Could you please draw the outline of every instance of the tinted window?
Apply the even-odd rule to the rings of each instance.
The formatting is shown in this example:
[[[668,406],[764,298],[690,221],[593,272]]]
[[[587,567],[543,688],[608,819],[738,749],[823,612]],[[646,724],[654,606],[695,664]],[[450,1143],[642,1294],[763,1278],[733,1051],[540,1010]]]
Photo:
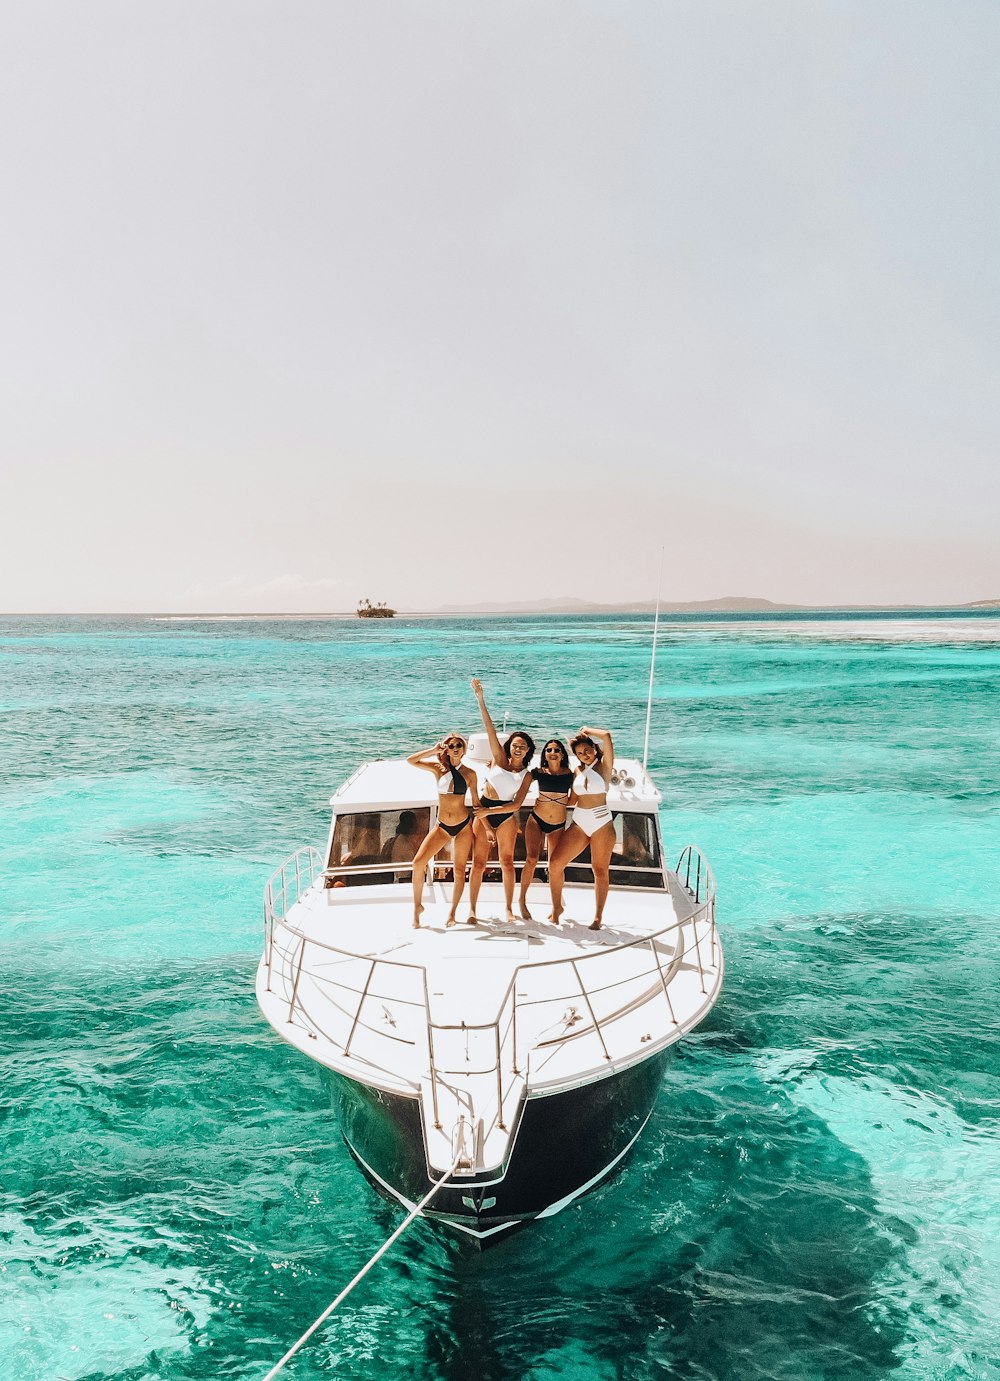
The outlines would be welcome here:
[[[663,888],[657,816],[648,813],[614,811],[613,818],[616,838],[611,860],[610,882],[619,886]],[[588,881],[593,877],[590,862],[590,851],[588,846],[567,869],[566,878],[572,881]]]
[[[384,811],[337,815],[328,867],[332,869],[346,870],[337,877],[327,879],[327,885],[361,885],[407,879],[410,873],[388,869],[363,873],[353,872],[367,864],[405,864],[412,860],[430,826],[430,807],[419,807]]]

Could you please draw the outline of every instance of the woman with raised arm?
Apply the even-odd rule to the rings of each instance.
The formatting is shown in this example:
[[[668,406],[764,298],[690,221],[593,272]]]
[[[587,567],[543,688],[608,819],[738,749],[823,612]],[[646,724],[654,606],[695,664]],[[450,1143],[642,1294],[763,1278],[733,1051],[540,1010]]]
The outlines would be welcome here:
[[[532,784],[527,770],[535,751],[534,740],[524,731],[516,731],[501,744],[486,704],[482,684],[476,677],[470,682],[476,695],[492,753],[492,763],[486,774],[486,786],[476,814],[473,862],[470,877],[470,925],[477,922],[476,908],[483,874],[494,837],[497,843],[503,879],[507,922],[514,922],[513,903],[515,881],[514,850],[518,829],[517,812]]]
[[[453,845],[454,879],[451,909],[446,923],[449,927],[455,924],[457,908],[464,890],[466,869],[473,842],[473,813],[466,807],[466,794],[471,791],[474,806],[478,808],[480,801],[475,773],[461,762],[468,744],[461,735],[451,734],[431,749],[421,750],[409,756],[407,762],[430,772],[436,777],[439,800],[438,820],[425,837],[413,860],[414,928],[420,928],[420,917],[423,910],[422,897],[426,868],[431,858],[451,839]]]
[[[537,799],[524,828],[526,856],[522,871],[520,890],[520,915],[523,920],[532,920],[527,903],[527,895],[543,846],[550,861],[566,824],[569,798],[574,782],[566,746],[558,739],[551,739],[542,747],[540,767],[531,769],[530,776],[538,787]]]
[[[609,865],[615,841],[615,832],[607,798],[614,762],[613,740],[609,731],[585,726],[571,741],[570,746],[578,761],[570,803],[574,808],[573,820],[561,837],[549,865],[549,875],[553,909],[550,918],[554,924],[559,924],[563,908],[563,892],[565,869],[589,844],[595,885],[595,917],[590,929],[600,929],[609,885]]]

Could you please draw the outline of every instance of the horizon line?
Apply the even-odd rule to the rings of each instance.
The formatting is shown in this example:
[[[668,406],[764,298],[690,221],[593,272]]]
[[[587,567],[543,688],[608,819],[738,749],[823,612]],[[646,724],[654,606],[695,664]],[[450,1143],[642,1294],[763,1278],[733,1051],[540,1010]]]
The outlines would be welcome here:
[[[659,605],[660,613],[729,613],[738,614],[769,613],[891,612],[1000,611],[1000,598],[959,603],[867,604],[854,603],[816,604],[780,604],[768,601],[678,601]],[[181,610],[168,608],[159,610],[0,610],[0,617],[25,617],[48,618],[70,617],[155,619],[242,618],[264,619],[269,618],[325,619],[358,618],[357,610]],[[607,604],[580,600],[578,607],[526,607],[522,604],[457,607],[453,606],[434,609],[396,609],[395,617],[436,617],[440,618],[497,617],[516,614],[561,617],[590,613],[653,613],[654,601],[645,600]]]

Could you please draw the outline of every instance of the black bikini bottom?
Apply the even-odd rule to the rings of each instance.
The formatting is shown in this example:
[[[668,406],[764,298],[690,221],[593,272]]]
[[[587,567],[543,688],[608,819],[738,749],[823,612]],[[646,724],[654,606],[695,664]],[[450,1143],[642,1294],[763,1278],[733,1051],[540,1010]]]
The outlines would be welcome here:
[[[565,829],[565,821],[555,823],[546,821],[539,817],[536,812],[532,809],[531,816],[535,821],[542,832],[546,834]]]
[[[473,816],[471,811],[464,819],[456,824],[449,824],[439,820],[438,823],[443,830],[453,838],[458,836],[473,820]]]
[[[490,826],[495,830],[499,828],[504,822],[512,817],[513,811],[500,814],[490,814],[485,817]],[[493,800],[492,798],[485,797],[481,798],[481,805],[496,806],[512,805],[512,800]]]

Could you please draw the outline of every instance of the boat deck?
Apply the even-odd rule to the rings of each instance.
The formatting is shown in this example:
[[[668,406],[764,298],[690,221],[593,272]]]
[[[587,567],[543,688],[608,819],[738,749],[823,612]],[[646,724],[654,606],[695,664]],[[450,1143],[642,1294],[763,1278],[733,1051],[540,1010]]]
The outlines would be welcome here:
[[[501,1157],[523,1096],[536,1097],[585,1083],[645,1058],[694,1026],[714,1000],[721,977],[721,957],[708,916],[690,921],[695,904],[673,876],[670,891],[611,891],[602,930],[591,931],[592,887],[566,887],[566,911],[559,927],[544,920],[504,922],[501,885],[483,884],[477,924],[446,928],[451,884],[429,884],[420,930],[412,926],[412,892],[406,883],[357,888],[309,887],[273,931],[270,968],[263,961],[257,987],[262,1009],[281,1034],[323,1064],[373,1087],[421,1098],[431,1163],[446,1169],[454,1153],[454,1130],[462,1118],[481,1129],[476,1165],[488,1165]]]
[[[465,906],[456,925],[447,929],[451,885],[435,882],[427,887],[421,929],[414,929],[412,894],[405,883],[365,888],[309,888],[274,932],[270,1008],[289,1000],[298,975],[295,1009],[307,1017],[312,1036],[330,1048],[311,1048],[309,1054],[339,1069],[349,1042],[349,1060],[370,1062],[391,1084],[416,1086],[427,1069],[427,1043],[418,1030],[428,1023],[437,1030],[502,1026],[517,973],[518,1044],[526,1046],[531,1084],[569,1081],[635,1050],[622,1016],[659,998],[660,1019],[649,1033],[649,1012],[644,1013],[644,1033],[659,1037],[685,1027],[704,996],[699,981],[688,994],[684,975],[699,976],[695,953],[681,954],[682,922],[692,911],[691,897],[675,882],[670,892],[611,891],[602,930],[590,929],[594,889],[566,887],[566,911],[559,927],[543,920],[503,922],[503,892],[498,884],[483,884],[477,925],[464,924]],[[385,1029],[411,1047],[408,1054],[379,1040]],[[671,1021],[658,969],[669,982],[676,1021]],[[356,1004],[361,997],[366,1008],[352,1033]],[[579,1026],[573,1041],[546,1042],[566,1033]],[[616,1033],[604,1032],[615,1017]],[[712,967],[707,948],[701,962]]]

